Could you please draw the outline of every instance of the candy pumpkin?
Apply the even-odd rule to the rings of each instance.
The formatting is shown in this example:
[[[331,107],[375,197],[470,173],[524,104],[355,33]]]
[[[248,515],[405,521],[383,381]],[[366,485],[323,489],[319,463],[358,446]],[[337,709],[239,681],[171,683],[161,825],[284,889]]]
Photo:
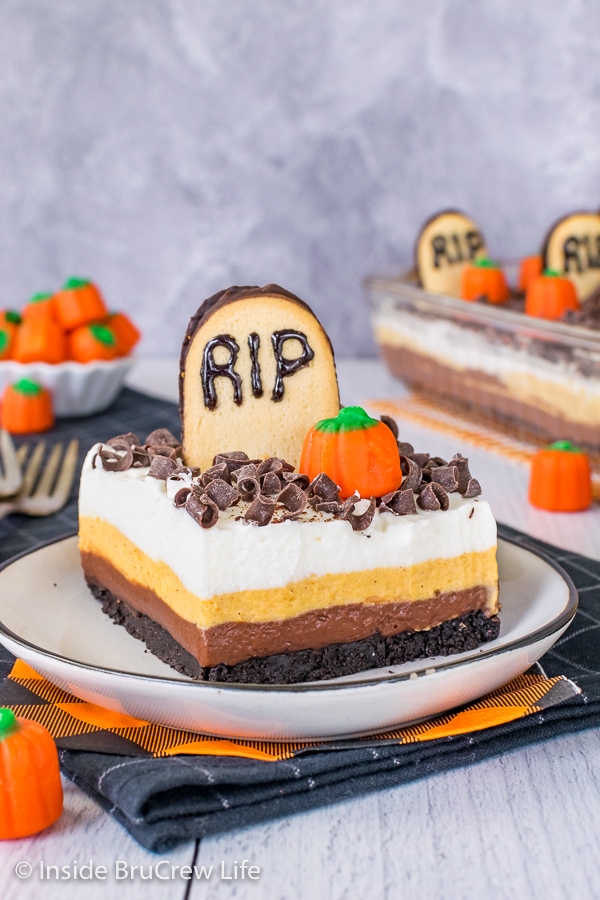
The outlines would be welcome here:
[[[487,298],[488,302],[494,304],[500,304],[508,299],[509,291],[504,273],[497,263],[486,257],[475,260],[463,268],[461,287],[461,297],[468,301],[473,301],[483,296]]]
[[[63,807],[63,797],[56,746],[48,731],[42,725],[26,719],[17,718],[9,708],[0,708],[0,791],[2,795],[0,802],[0,839],[16,839],[35,834],[49,826],[60,817]]]
[[[0,404],[0,427],[13,434],[21,434],[38,432],[46,430],[54,424],[54,418],[51,394],[48,390],[36,382],[29,379],[22,379],[14,384],[5,387]]]
[[[89,280],[77,278],[69,278],[63,286],[62,290],[56,293],[52,300],[55,316],[65,331],[70,331],[78,327],[104,319],[107,314],[106,305],[98,288]]]
[[[592,498],[591,474],[589,460],[586,454],[575,447],[569,441],[558,441],[546,448],[540,450],[534,455],[531,470],[529,490],[529,500],[532,505],[544,510],[568,512],[584,510],[590,506]]]
[[[382,422],[372,418],[360,407],[346,407],[334,418],[321,420],[309,431],[304,441],[299,470],[312,479],[324,471],[340,488],[340,497],[347,498],[357,490],[361,497],[381,496],[395,490],[400,486],[402,478],[398,447],[391,429]]]
[[[139,340],[141,336],[140,332],[127,315],[122,312],[116,312],[110,314],[105,323],[110,329],[114,335],[116,342],[116,356],[124,356],[130,353]]]
[[[536,255],[523,258],[520,263],[517,287],[520,292],[525,292],[533,278],[542,274],[543,266],[542,256]]]
[[[25,322],[54,320],[54,315],[52,303],[52,294],[48,293],[37,293],[31,297],[23,309],[22,317]]]
[[[88,324],[75,329],[68,334],[69,352],[70,358],[78,362],[85,363],[97,360],[113,360],[116,355],[116,339],[111,329],[107,325],[93,324]]]
[[[561,276],[558,272],[547,269],[543,274],[538,276],[531,281],[527,290],[525,304],[525,310],[526,314],[547,319],[559,319],[566,310],[579,308],[579,303],[575,287],[570,279]]]

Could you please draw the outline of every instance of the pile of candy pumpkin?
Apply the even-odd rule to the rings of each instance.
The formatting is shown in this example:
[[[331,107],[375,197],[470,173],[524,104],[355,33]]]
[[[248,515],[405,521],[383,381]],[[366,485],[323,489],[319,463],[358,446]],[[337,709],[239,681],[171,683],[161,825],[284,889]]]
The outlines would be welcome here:
[[[140,332],[124,312],[109,312],[97,286],[90,281],[71,277],[56,294],[37,294],[28,302],[20,313],[12,310],[0,310],[0,364],[5,361],[27,364],[43,363],[53,365],[70,362],[85,364],[101,361],[109,362],[128,355],[140,338]],[[54,424],[54,413],[51,392],[41,384],[27,376],[25,371],[25,376],[4,388],[0,404],[0,426],[13,434],[22,434],[46,430]]]
[[[517,288],[525,297],[525,313],[532,316],[554,320],[560,319],[566,311],[578,309],[580,305],[575,287],[570,279],[550,269],[543,270],[541,256],[525,257],[521,262]],[[484,296],[489,303],[500,305],[509,299],[510,291],[504,272],[498,263],[484,256],[463,268],[461,293],[463,300],[474,301]]]
[[[0,360],[13,360],[23,363],[41,362],[59,364],[68,360],[84,363],[100,360],[110,360],[129,354],[141,336],[139,331],[123,312],[110,313],[98,288],[90,281],[77,278],[70,278],[56,294],[35,294],[20,313],[10,310],[0,312]]]

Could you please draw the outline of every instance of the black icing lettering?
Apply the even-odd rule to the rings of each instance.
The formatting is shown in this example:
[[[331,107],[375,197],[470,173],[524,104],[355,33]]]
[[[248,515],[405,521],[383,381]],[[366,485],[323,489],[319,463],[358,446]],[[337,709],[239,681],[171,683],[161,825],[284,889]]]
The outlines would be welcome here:
[[[585,235],[581,240],[585,247],[587,264],[587,269],[596,269],[600,268],[600,236],[596,236],[595,240],[596,246],[596,255],[594,255],[593,245],[594,239],[589,236],[591,235]]]
[[[290,376],[309,363],[314,357],[314,352],[310,346],[306,335],[301,332],[290,329],[274,332],[271,337],[276,363],[276,377],[272,395],[272,400],[276,402],[281,400],[284,395],[284,389],[283,378]],[[293,339],[299,341],[302,347],[302,354],[294,359],[288,359],[283,356],[283,348],[286,342]]]
[[[451,238],[455,249],[456,255],[452,262],[463,262],[463,256],[459,236],[456,234],[452,234]]]
[[[442,259],[447,257],[446,240],[443,235],[437,235],[432,238],[431,243],[434,255],[433,262],[433,268],[440,268]]]
[[[239,350],[239,346],[234,338],[229,335],[219,335],[207,342],[204,349],[201,373],[204,403],[207,408],[214,409],[217,405],[217,396],[214,382],[217,377],[226,377],[230,379],[233,385],[233,401],[239,406],[242,402],[242,383],[239,375],[234,368]],[[225,347],[230,353],[229,361],[221,364],[215,363],[214,352],[217,347]]]
[[[258,352],[260,345],[260,338],[258,334],[253,332],[248,337],[248,344],[250,352],[251,362],[251,384],[253,397],[260,398],[264,393],[262,385],[260,365],[258,359]]]
[[[470,230],[465,233],[465,238],[468,248],[468,259],[471,260],[475,258],[477,254],[484,246],[483,238],[480,232],[476,230]]]
[[[584,272],[584,267],[582,263],[579,251],[579,239],[575,236],[570,236],[564,241],[563,248],[564,265],[563,267],[565,274],[570,272],[572,268],[572,264],[576,272],[580,274]]]

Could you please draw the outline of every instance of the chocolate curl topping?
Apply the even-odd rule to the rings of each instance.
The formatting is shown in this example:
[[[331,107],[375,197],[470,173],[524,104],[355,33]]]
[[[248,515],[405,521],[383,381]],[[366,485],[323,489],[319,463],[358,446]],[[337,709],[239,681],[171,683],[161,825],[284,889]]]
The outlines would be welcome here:
[[[239,491],[241,498],[245,501],[250,501],[258,495],[260,494],[260,483],[256,477],[249,476],[237,481],[237,490]]]
[[[248,463],[231,472],[232,481],[237,482],[242,481],[247,478],[258,480],[258,471],[257,466],[253,463]]]
[[[201,480],[202,484],[206,486],[212,481],[216,479],[220,479],[230,483],[230,475],[228,467],[224,461],[209,468],[202,473]]]
[[[282,473],[283,481],[287,483],[293,483],[303,490],[308,488],[310,481],[309,477],[305,474],[293,472],[287,472],[285,471]]]
[[[215,503],[220,510],[224,510],[231,506],[236,505],[240,499],[240,493],[226,481],[217,477],[209,483],[206,488],[206,493],[211,500]]]
[[[399,433],[397,424],[394,419],[386,415],[381,415],[380,418],[381,422],[382,422],[389,427],[397,441]]]
[[[147,447],[147,452],[150,460],[152,460],[156,457],[160,456],[174,461],[176,465],[178,465],[176,461],[178,457],[178,450],[167,445],[151,445]]]
[[[185,507],[186,510],[202,528],[207,529],[213,527],[217,522],[219,515],[219,511],[215,503],[204,493],[200,493],[192,490],[186,498]]]
[[[380,509],[389,511],[398,516],[412,514],[416,514],[417,512],[414,493],[412,489],[401,489],[382,496]]]
[[[470,478],[466,489],[463,495],[464,498],[469,499],[475,498],[481,494],[482,490],[478,480],[474,478]]]
[[[243,519],[253,524],[263,527],[270,523],[276,507],[276,502],[268,498],[259,495],[253,501],[248,508]]]
[[[154,447],[164,445],[175,449],[176,450],[181,450],[181,443],[168,429],[160,428],[152,431],[146,438],[145,445]]]
[[[216,454],[213,460],[213,466],[223,462],[228,464],[231,462],[238,462],[242,463],[249,460],[248,455],[243,451],[230,451]]]
[[[422,477],[421,469],[416,462],[409,457],[403,456],[401,458],[401,469],[403,476],[402,484],[401,486],[403,490],[414,490],[420,485]]]
[[[179,490],[178,490],[173,499],[173,503],[175,507],[179,508],[185,506],[188,497],[191,492],[190,488],[186,487],[183,487]]]
[[[407,442],[398,442],[398,447],[400,455],[406,457],[411,457],[414,453],[414,449],[413,445]]]
[[[468,459],[457,452],[450,461],[449,465],[455,466],[457,469],[457,479],[458,483],[457,490],[464,496],[465,491],[468,489],[468,485],[471,478],[471,474],[469,470]]]
[[[306,489],[309,496],[316,496],[324,500],[339,499],[339,487],[326,473],[322,472],[316,476]]]
[[[458,487],[458,470],[456,466],[452,465],[445,465],[432,469],[432,482],[440,484],[448,494],[449,493],[456,491]]]
[[[329,513],[333,515],[338,515],[342,513],[343,509],[343,505],[340,501],[334,500],[329,501],[321,501],[313,504],[316,511],[320,512]]]
[[[133,460],[133,467],[139,468],[140,467],[146,467],[150,465],[150,458],[148,453],[146,449],[142,446],[132,446]]]
[[[427,453],[411,453],[413,454],[408,454],[409,458],[413,460],[422,470],[426,465],[430,458],[430,455]]]
[[[120,442],[124,441],[132,447],[138,446],[140,445],[140,441],[138,437],[135,433],[130,432],[128,433],[119,435],[112,438],[105,443],[108,445],[113,446],[115,442]]]
[[[278,497],[278,502],[282,504],[289,512],[295,515],[300,515],[306,508],[308,499],[305,492],[299,486],[294,483],[289,483],[281,492]]]
[[[178,467],[175,460],[162,455],[157,455],[152,459],[148,475],[151,477],[161,480],[165,480],[176,471]]]
[[[104,469],[108,471],[112,471],[116,472],[128,470],[132,465],[133,459],[133,452],[129,442],[115,438],[107,445],[102,445],[98,452]]]
[[[429,511],[435,511],[441,509],[445,511],[449,508],[449,501],[448,496],[441,484],[432,482],[425,485],[423,489],[419,494],[417,498],[417,504],[421,509]]]
[[[268,472],[262,476],[260,480],[262,494],[268,496],[277,496],[281,490],[281,481],[277,474],[273,472]]]
[[[368,508],[361,514],[357,516],[354,512],[355,506],[359,499],[357,493],[345,501],[342,514],[342,518],[350,522],[353,531],[362,531],[367,529],[373,521],[376,509],[376,501],[374,497],[371,497]]]

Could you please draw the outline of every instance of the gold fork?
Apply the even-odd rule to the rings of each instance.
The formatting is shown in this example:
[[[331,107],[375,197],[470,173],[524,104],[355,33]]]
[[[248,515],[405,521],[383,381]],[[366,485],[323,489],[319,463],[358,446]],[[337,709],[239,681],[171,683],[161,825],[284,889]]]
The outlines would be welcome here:
[[[18,493],[22,485],[22,479],[21,466],[12,439],[7,431],[0,429],[0,497],[10,496]]]
[[[23,486],[16,496],[5,502],[0,502],[0,519],[16,512],[31,516],[44,516],[52,514],[61,509],[67,502],[77,463],[78,441],[74,439],[69,443],[63,458],[62,453],[63,447],[62,442],[54,445],[40,474],[46,446],[46,441],[40,441],[29,454],[29,444],[22,445],[16,453],[23,472]]]

